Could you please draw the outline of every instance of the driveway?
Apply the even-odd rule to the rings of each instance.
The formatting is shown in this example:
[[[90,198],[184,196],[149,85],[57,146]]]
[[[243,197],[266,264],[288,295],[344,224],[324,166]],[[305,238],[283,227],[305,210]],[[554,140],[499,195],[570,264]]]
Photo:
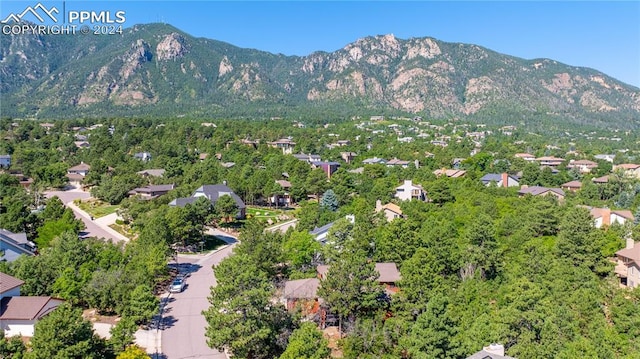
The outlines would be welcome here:
[[[208,309],[210,305],[208,299],[211,287],[217,285],[212,266],[218,264],[226,257],[232,253],[236,239],[228,234],[214,231],[214,233],[229,243],[228,247],[205,256],[193,256],[181,255],[177,258],[182,272],[186,268],[190,268],[190,275],[186,280],[186,286],[183,292],[171,294],[168,298],[163,314],[162,329],[162,353],[157,357],[170,359],[197,358],[226,359],[226,355],[208,347],[205,335],[207,323],[201,311]]]
[[[91,237],[102,238],[116,242],[129,240],[127,238],[119,234],[110,228],[108,229],[106,224],[93,220],[83,211],[79,210],[73,203],[74,200],[79,199],[85,199],[91,197],[90,193],[75,189],[74,190],[62,191],[47,191],[44,193],[46,198],[50,198],[56,196],[68,207],[72,209],[76,218],[80,219],[84,222],[86,229],[81,232],[82,237]]]

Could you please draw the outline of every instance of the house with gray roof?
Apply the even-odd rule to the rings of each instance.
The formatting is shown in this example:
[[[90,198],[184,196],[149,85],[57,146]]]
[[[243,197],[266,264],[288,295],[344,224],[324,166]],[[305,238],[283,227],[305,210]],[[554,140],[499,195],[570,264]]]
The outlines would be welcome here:
[[[36,245],[27,239],[26,233],[14,233],[5,229],[0,229],[0,261],[14,262],[20,255],[26,255],[33,256],[36,252]]]
[[[169,192],[170,190],[174,189],[175,185],[173,184],[165,184],[163,185],[151,185],[144,187],[136,188],[128,192],[128,196],[134,196],[138,195],[142,199],[154,199]]]
[[[483,348],[483,350],[479,351],[468,357],[465,359],[516,359],[516,358],[505,355],[505,350],[504,346],[500,344],[493,343],[488,346]]]
[[[521,197],[526,195],[539,196],[553,196],[560,200],[564,200],[565,196],[565,192],[559,188],[550,188],[539,186],[533,186],[529,187],[525,186],[522,186],[518,193]]]
[[[514,175],[507,174],[507,173],[496,174],[490,173],[492,174],[487,174],[483,176],[480,180],[486,187],[491,186],[492,184],[498,187],[518,187],[520,178]]]
[[[199,197],[206,197],[215,207],[215,204],[219,198],[225,195],[229,195],[235,202],[238,207],[238,212],[236,216],[237,219],[244,219],[246,216],[246,205],[238,195],[233,192],[233,190],[224,184],[219,184],[215,185],[204,185],[195,190],[191,197],[183,198],[176,198],[168,204],[172,206],[184,207],[188,204],[194,203]]]

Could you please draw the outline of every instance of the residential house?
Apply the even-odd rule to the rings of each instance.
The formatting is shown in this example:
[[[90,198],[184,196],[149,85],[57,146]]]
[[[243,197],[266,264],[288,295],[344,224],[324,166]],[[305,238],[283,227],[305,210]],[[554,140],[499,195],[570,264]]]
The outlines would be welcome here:
[[[615,269],[615,273],[620,279],[620,285],[633,289],[640,285],[640,242],[635,243],[631,237],[626,237],[626,247],[623,249],[616,252],[617,262]]]
[[[483,348],[483,350],[479,351],[468,357],[465,359],[516,359],[516,358],[505,355],[505,350],[504,346],[500,344],[493,343],[488,346]]]
[[[40,296],[20,296],[20,287],[25,283],[21,280],[0,272],[0,313],[0,330],[4,331],[4,336],[9,337],[14,336],[33,337],[36,322],[41,319],[63,303],[63,300],[57,298]]]
[[[286,306],[287,310],[301,309],[301,314],[305,316],[317,313],[320,309],[321,299],[318,297],[317,292],[320,285],[320,280],[317,278],[306,278],[308,279],[290,280],[285,282],[282,298],[282,302]]]
[[[369,158],[362,161],[362,163],[366,165],[371,164],[385,164],[388,162],[384,159],[375,157],[373,158]]]
[[[294,142],[289,138],[284,138],[271,142],[266,142],[269,146],[274,148],[278,148],[282,150],[283,154],[291,154],[293,153],[293,149],[296,143]]]
[[[357,153],[351,152],[341,152],[340,154],[342,159],[348,164],[350,164],[355,157],[357,157]]]
[[[579,181],[575,180],[563,184],[559,187],[561,187],[561,189],[566,190],[571,192],[575,192],[581,189],[582,185],[583,184]]]
[[[29,189],[31,185],[34,181],[32,178],[26,176],[21,172],[17,171],[19,172],[10,172],[10,176],[11,175],[15,177],[18,178],[20,186],[21,186],[26,189]]]
[[[386,162],[386,166],[389,167],[395,167],[408,168],[408,166],[410,162],[408,161],[400,160],[396,158],[394,158]]]
[[[303,161],[309,164],[313,163],[314,162],[320,162],[321,160],[321,156],[319,155],[301,153],[299,154],[294,154],[293,156],[297,159],[301,161]]]
[[[82,162],[81,164],[72,167],[67,170],[67,177],[69,181],[70,185],[77,187],[81,187],[84,179],[88,173],[90,169],[89,165]]]
[[[598,163],[588,160],[571,160],[567,166],[568,169],[573,169],[578,171],[581,173],[589,173],[594,169],[598,168]]]
[[[530,162],[535,161],[536,157],[534,155],[527,153],[516,153],[514,156],[514,157],[523,159],[524,160]]]
[[[515,187],[520,186],[519,177],[505,173],[500,174],[487,174],[483,176],[480,180],[484,185],[488,187],[492,185],[499,187]]]
[[[370,117],[370,121],[382,121],[384,120],[384,116],[378,115],[374,116],[372,116]]]
[[[84,149],[90,148],[90,143],[86,141],[74,141],[74,145],[77,147],[75,148]]]
[[[169,192],[171,190],[175,188],[175,184],[166,184],[162,185],[149,185],[145,187],[136,188],[128,192],[128,196],[140,196],[141,199],[149,200],[154,199]]]
[[[259,145],[259,141],[255,141],[247,139],[243,139],[239,142],[242,144],[251,147],[255,149],[257,149],[258,145]]]
[[[148,152],[136,152],[138,153],[134,153],[134,158],[138,159],[144,162],[146,162],[150,161],[152,157],[150,153]]]
[[[0,168],[9,168],[11,165],[11,156],[9,155],[0,155]]]
[[[613,210],[606,208],[586,207],[590,212],[591,215],[594,220],[594,227],[599,228],[616,224],[624,225],[628,221],[633,222],[635,218],[631,211],[627,210]]]
[[[336,221],[334,221],[323,226],[314,228],[315,229],[309,232],[314,238],[317,241],[324,245],[326,242],[328,235],[329,230],[332,228]],[[355,224],[355,216],[353,215],[348,215],[344,217],[353,224],[354,222]]]
[[[400,281],[401,275],[395,263],[391,262],[387,263],[375,263],[375,270],[378,274],[377,282],[385,287],[385,291],[389,294],[397,293],[398,289],[396,283]],[[326,279],[330,266],[328,265],[318,265],[316,269],[317,269],[318,278],[322,280]]]
[[[462,177],[466,175],[466,171],[465,170],[451,169],[439,169],[432,172],[439,177],[444,175],[445,176],[451,178],[457,178]]]
[[[204,185],[195,190],[191,197],[183,198],[176,198],[168,204],[172,206],[184,207],[188,204],[194,203],[199,197],[204,197],[211,201],[214,206],[219,198],[225,195],[229,195],[236,203],[238,210],[236,217],[238,219],[244,219],[246,216],[246,206],[240,197],[236,194],[225,184],[219,184],[215,185]]]
[[[293,200],[290,194],[291,184],[288,180],[277,180],[274,182],[282,188],[283,193],[273,194],[270,199],[270,202],[278,206],[289,206],[293,204]]]
[[[165,170],[163,169],[147,169],[149,170],[145,170],[137,172],[137,174],[143,177],[163,177]]]
[[[404,218],[403,213],[400,207],[393,203],[389,203],[382,205],[381,201],[377,199],[376,204],[375,212],[383,212],[388,222],[390,222],[398,218]]]
[[[593,157],[596,159],[603,160],[608,162],[613,163],[614,160],[616,155],[614,154],[598,154]]]
[[[613,166],[613,171],[617,171],[619,170],[623,172],[625,177],[634,178],[640,178],[640,165],[636,164],[619,164],[621,165],[617,165]]]
[[[0,229],[0,261],[13,262],[21,255],[33,256],[38,252],[35,244],[27,239],[26,233],[14,233],[5,229]]]
[[[337,171],[340,166],[340,163],[336,162],[320,161],[316,162],[312,162],[311,165],[314,169],[319,168],[323,170],[327,176],[328,179],[330,179],[333,173]]]
[[[530,187],[526,186],[522,186],[519,192],[518,192],[520,196],[530,195],[535,196],[551,196],[555,197],[560,201],[564,200],[565,196],[565,192],[559,188],[550,188],[538,186],[532,186]]]
[[[605,184],[609,182],[609,175],[605,175],[605,176],[594,178],[592,180],[593,183],[598,184]]]
[[[565,160],[566,159],[559,158],[552,156],[543,156],[545,157],[536,158],[536,162],[537,160],[541,166],[547,166],[556,168],[560,166]]]
[[[404,201],[405,200],[412,200],[414,199],[426,202],[427,198],[426,192],[421,185],[414,185],[411,180],[404,180],[404,183],[400,186],[396,187],[394,196],[399,199]]]

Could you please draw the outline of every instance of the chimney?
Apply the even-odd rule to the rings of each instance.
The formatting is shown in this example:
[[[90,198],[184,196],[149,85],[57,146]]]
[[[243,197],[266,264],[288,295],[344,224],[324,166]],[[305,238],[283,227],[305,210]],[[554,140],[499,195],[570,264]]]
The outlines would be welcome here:
[[[611,224],[611,210],[608,208],[603,208],[602,212],[602,224],[608,226]]]
[[[414,162],[416,170],[417,169],[419,169],[419,165],[420,167],[419,162],[417,158]]]
[[[378,212],[381,210],[382,210],[382,204],[380,199],[378,199],[377,198],[376,203],[375,211]]]
[[[492,343],[488,346],[483,348],[484,351],[488,353],[496,355],[503,356],[505,355],[505,350],[503,345],[501,344],[496,343]]]
[[[626,246],[625,247],[626,249],[630,249],[634,248],[635,243],[634,242],[633,237],[632,239],[631,233],[627,233],[627,234],[625,237]]]
[[[501,176],[502,182],[502,186],[506,188],[507,187],[509,187],[508,183],[509,177],[507,173],[502,173]]]

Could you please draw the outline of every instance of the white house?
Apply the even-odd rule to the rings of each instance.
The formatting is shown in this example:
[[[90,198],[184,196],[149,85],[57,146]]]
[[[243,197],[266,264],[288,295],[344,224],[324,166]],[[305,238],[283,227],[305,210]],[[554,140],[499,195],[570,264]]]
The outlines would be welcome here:
[[[394,196],[399,199],[405,201],[403,200],[408,200],[417,199],[422,201],[426,201],[426,192],[421,185],[413,185],[412,180],[405,180],[404,183],[396,188],[396,192]]]
[[[624,225],[628,221],[634,221],[634,217],[630,210],[612,210],[608,208],[589,208],[591,216],[594,218],[594,225],[596,228],[600,228],[604,226],[608,226],[618,223],[616,224]]]

